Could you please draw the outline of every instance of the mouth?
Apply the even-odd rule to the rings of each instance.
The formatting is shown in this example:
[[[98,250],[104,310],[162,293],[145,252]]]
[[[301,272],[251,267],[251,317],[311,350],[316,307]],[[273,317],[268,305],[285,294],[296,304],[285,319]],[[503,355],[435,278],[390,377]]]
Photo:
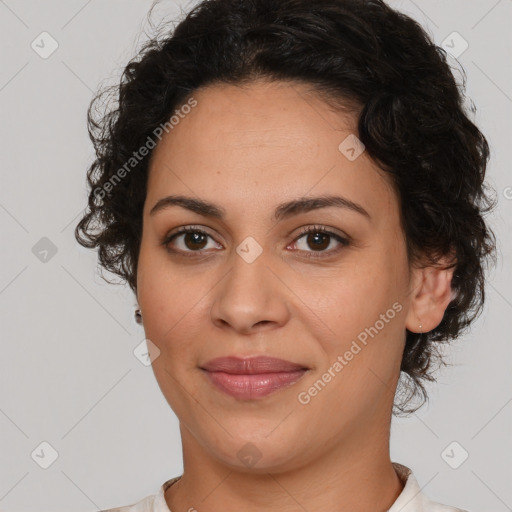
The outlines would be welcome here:
[[[213,359],[202,366],[201,369],[211,372],[222,372],[237,375],[246,375],[263,374],[291,372],[301,370],[308,370],[309,368],[299,364],[277,358],[262,356],[243,358],[232,356]]]
[[[209,380],[216,388],[233,397],[243,400],[251,400],[260,399],[292,385],[302,378],[309,368],[299,364],[275,358],[259,356],[249,358],[225,357],[212,360],[200,367]]]

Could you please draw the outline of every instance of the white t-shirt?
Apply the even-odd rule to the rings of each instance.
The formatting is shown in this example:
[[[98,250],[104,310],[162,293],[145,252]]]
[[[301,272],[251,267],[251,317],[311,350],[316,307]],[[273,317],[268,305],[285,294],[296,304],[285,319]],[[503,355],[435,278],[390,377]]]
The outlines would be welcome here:
[[[404,486],[402,491],[391,507],[387,512],[467,512],[467,511],[453,507],[437,503],[430,500],[422,492],[411,470],[407,467],[398,463],[393,463],[393,465]],[[99,512],[171,512],[165,500],[164,494],[168,487],[177,481],[182,476],[178,476],[166,481],[159,489],[157,493],[146,497],[140,501],[134,504],[118,508],[113,508]]]

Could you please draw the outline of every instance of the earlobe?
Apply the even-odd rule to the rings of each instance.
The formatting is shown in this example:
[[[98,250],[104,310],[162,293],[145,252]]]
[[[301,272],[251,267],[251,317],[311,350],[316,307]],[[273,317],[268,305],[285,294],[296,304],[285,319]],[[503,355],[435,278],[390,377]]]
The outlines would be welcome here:
[[[416,277],[410,307],[406,317],[406,328],[412,332],[428,332],[436,328],[442,321],[446,309],[453,298],[451,284],[454,268],[447,269],[435,267],[428,267],[414,270]]]

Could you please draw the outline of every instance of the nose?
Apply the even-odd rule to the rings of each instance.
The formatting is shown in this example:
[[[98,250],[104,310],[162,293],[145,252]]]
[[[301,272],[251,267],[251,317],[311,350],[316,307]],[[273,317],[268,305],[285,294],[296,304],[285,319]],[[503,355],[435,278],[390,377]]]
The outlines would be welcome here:
[[[288,321],[290,314],[288,289],[279,278],[269,264],[269,259],[263,253],[254,261],[250,263],[246,261],[235,252],[232,259],[232,266],[218,285],[214,288],[213,303],[211,309],[211,317],[214,324],[223,329],[231,329],[239,333],[244,334],[277,328],[282,326]]]

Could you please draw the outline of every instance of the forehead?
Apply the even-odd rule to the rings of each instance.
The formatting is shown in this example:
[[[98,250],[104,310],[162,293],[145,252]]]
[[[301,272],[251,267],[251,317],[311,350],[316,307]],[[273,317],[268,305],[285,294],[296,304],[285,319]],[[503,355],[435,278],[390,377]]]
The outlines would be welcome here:
[[[340,144],[357,136],[357,114],[329,107],[308,85],[298,83],[257,81],[243,87],[233,85],[217,84],[195,91],[192,97],[198,102],[161,140],[153,152],[150,164],[147,208],[164,195],[174,193],[194,195],[223,205],[228,212],[231,208],[239,213],[266,208],[300,196],[340,193],[354,201],[364,204],[367,210],[392,209],[396,200],[388,178],[364,152],[354,160],[350,160],[340,149]]]

